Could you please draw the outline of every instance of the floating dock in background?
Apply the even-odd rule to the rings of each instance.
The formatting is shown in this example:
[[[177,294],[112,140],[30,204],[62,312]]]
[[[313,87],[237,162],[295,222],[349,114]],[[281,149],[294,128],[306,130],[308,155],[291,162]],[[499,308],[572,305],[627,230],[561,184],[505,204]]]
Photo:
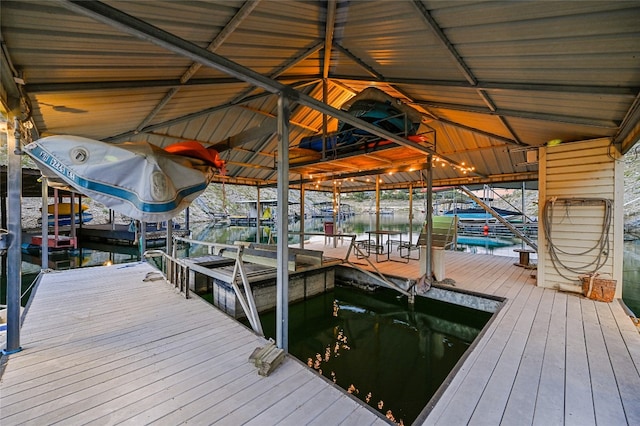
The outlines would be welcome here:
[[[86,224],[81,227],[78,227],[76,231],[79,239],[121,245],[131,245],[136,244],[139,237],[135,232],[130,229],[129,225],[123,224],[104,224],[100,225],[90,224]],[[166,242],[167,228],[158,227],[152,224],[147,224],[147,228],[145,233],[145,237],[148,246],[153,246],[162,245]],[[174,229],[172,233],[176,236],[185,236],[189,234],[189,231],[184,229]]]

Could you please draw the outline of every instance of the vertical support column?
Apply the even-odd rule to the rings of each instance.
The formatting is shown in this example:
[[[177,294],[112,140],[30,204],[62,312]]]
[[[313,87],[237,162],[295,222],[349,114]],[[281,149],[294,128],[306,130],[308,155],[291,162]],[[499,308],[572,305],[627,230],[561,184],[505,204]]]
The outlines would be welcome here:
[[[144,220],[139,222],[140,227],[139,232],[140,232],[139,241],[139,252],[140,258],[142,261],[144,252],[146,249],[146,230],[147,224]]]
[[[375,230],[376,232],[380,230],[380,184],[381,179],[379,175],[375,175],[376,183],[375,189],[376,187],[375,195],[376,199],[375,226]],[[381,243],[379,238],[379,234],[376,233],[376,239],[375,243],[376,247],[376,254],[379,247]]]
[[[286,213],[288,209],[289,163],[289,127],[290,111],[288,99],[281,93],[278,99],[278,166],[277,175],[278,179],[277,190],[278,208],[285,214],[278,214],[277,221],[277,285],[276,334],[277,346],[285,351],[288,351],[288,247],[288,218]]]
[[[173,253],[173,240],[172,242],[173,234],[173,219],[169,218],[167,221],[166,245],[166,253],[170,255]]]
[[[425,259],[426,265],[425,264],[426,278],[431,283],[433,280],[432,260],[433,254],[432,242],[433,222],[433,171],[432,156],[430,153],[427,157],[427,188],[426,231],[426,245],[427,247]]]
[[[20,342],[20,310],[21,276],[21,207],[22,173],[20,157],[21,153],[20,144],[20,122],[14,118],[13,129],[9,128],[7,133],[8,141],[8,171],[7,188],[8,194],[7,198],[8,206],[8,232],[9,242],[7,256],[8,263],[7,280],[7,322],[6,347],[2,354],[12,354],[21,351]]]
[[[76,230],[76,226],[75,219],[76,221],[75,206],[75,193],[70,191],[70,237],[72,240],[73,248],[77,248]],[[82,223],[82,210],[79,204],[78,211],[79,223]]]
[[[327,148],[328,130],[327,132],[328,124],[328,119],[327,114],[323,112],[322,115],[322,145],[321,158],[324,159],[327,157]],[[328,99],[328,84],[326,76],[322,82],[322,89],[323,103],[329,104]],[[334,226],[335,224],[335,218],[334,220]]]
[[[522,185],[521,203],[522,221],[522,232],[526,234],[527,230],[527,225],[526,204],[525,196],[526,182],[524,181],[523,180]],[[521,248],[525,250],[525,241],[521,239]]]
[[[300,248],[304,249],[304,244],[305,222],[305,190],[303,182],[303,177],[304,176],[300,175],[300,198],[301,202],[300,207]]]
[[[57,188],[54,188],[54,244],[57,244],[59,236],[59,204],[60,200],[59,196],[59,192]],[[42,244],[47,244],[48,247],[48,241],[43,241]]]
[[[80,208],[81,210],[82,208],[82,194],[80,193],[78,193],[78,201]],[[82,229],[83,227],[83,223],[82,216],[81,214],[81,219],[79,222],[79,229]]]
[[[332,230],[333,235],[338,234],[338,223],[340,220],[340,201],[338,198],[338,181],[334,180],[333,183],[333,231]],[[338,243],[336,237],[330,237],[333,241],[333,248],[338,247]]]
[[[261,242],[261,214],[260,216],[261,206],[260,188],[258,185],[257,190],[256,213],[256,243],[260,244]],[[250,214],[249,212],[247,218],[248,222],[248,226],[250,226]]]
[[[409,234],[408,238],[409,246],[410,247],[412,243],[412,232],[413,216],[414,218],[413,211],[413,185],[411,182],[409,185]]]
[[[41,222],[41,235],[42,239],[41,248],[41,269],[48,269],[48,187],[47,178],[43,176],[41,185],[42,195]]]

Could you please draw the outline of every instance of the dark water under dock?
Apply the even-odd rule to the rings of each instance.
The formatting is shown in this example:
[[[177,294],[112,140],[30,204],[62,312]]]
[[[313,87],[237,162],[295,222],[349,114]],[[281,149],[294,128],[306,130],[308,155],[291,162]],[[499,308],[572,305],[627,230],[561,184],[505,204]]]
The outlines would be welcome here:
[[[289,352],[301,361],[372,407],[395,421],[411,425],[490,318],[492,314],[419,297],[414,307],[410,307],[406,298],[391,290],[381,288],[373,292],[365,291],[350,286],[338,285],[334,291],[291,305],[289,309]],[[260,315],[266,336],[275,338],[275,312]]]

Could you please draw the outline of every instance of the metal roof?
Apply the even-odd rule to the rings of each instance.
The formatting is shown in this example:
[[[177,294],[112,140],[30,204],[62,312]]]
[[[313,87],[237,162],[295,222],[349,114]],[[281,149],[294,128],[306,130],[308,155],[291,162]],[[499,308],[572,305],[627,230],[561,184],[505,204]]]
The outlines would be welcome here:
[[[622,152],[630,150],[640,136],[640,1],[487,2],[483,1],[233,1],[109,1],[103,2],[4,0],[0,4],[2,48],[2,102],[5,112],[12,108],[12,97],[23,95],[29,102],[23,112],[34,124],[34,137],[52,134],[71,134],[107,141],[146,140],[161,146],[184,139],[213,144],[261,125],[263,130],[241,145],[223,152],[229,174],[217,181],[274,186],[277,180],[277,136],[271,124],[276,122],[278,89],[286,85],[299,92],[302,100],[312,97],[337,109],[366,87],[376,87],[423,113],[423,128],[434,133],[427,146],[449,162],[437,162],[434,171],[434,186],[537,179],[537,163],[527,161],[527,151],[559,138],[564,143],[606,137]],[[404,145],[391,144],[378,151],[364,150],[343,159],[330,156],[315,162],[289,165],[291,185],[330,191],[338,183],[343,191],[372,189],[377,175],[385,189],[422,183],[428,154]],[[323,114],[305,102],[291,104],[290,147],[295,148],[302,137],[323,132]],[[338,119],[328,116],[327,131],[336,130]]]

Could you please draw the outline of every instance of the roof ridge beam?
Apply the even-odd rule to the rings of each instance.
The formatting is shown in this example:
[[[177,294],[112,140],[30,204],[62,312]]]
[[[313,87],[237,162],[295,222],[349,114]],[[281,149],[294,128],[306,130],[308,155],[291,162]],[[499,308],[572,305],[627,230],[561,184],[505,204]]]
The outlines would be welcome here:
[[[424,20],[429,28],[445,47],[453,59],[465,78],[471,85],[476,86],[478,81],[448,38],[425,6],[420,0],[414,0],[414,4],[420,13],[420,15]]]
[[[422,101],[413,101],[418,105],[433,108],[452,110],[482,114],[503,117],[501,116],[509,117],[558,122],[571,124],[575,124],[608,129],[618,129],[617,123],[607,120],[584,119],[577,117],[563,115],[539,113],[516,110],[502,109],[489,109],[473,106],[449,103]]]
[[[324,49],[324,57],[322,75],[324,80],[328,78],[331,61],[331,54],[333,43],[333,37],[335,28],[337,4],[335,0],[328,0],[326,3],[326,17],[325,26]]]
[[[487,91],[530,91],[563,93],[584,94],[592,94],[618,96],[623,96],[635,98],[640,88],[636,87],[575,85],[538,84],[534,83],[516,83],[494,82],[478,82],[475,86],[463,81],[447,80],[437,80],[406,78],[390,78],[382,77],[378,80],[373,80],[367,77],[361,76],[338,74],[334,74],[329,77],[335,80],[344,80],[381,82],[389,84],[408,85],[415,85],[427,87],[454,87],[471,89],[475,90],[480,89]],[[305,76],[291,76],[301,78]]]

